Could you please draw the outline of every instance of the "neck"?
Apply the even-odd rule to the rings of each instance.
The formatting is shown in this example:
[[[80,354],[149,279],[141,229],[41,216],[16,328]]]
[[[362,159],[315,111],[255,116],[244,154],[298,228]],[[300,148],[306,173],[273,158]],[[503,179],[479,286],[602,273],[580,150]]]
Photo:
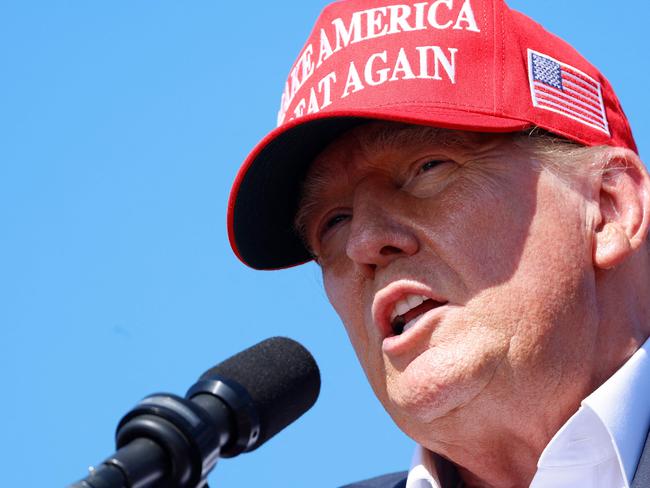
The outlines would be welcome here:
[[[647,277],[648,262],[646,253],[637,254],[638,262],[629,261],[618,267],[600,272],[597,276],[598,290],[599,327],[596,342],[596,353],[600,359],[594,368],[593,385],[594,390],[603,383],[633,355],[650,336],[650,288]]]
[[[460,475],[467,487],[496,488],[518,488],[530,485],[537,468],[537,462],[541,453],[553,435],[575,410],[562,419],[558,419],[558,413],[568,409],[556,404],[546,406],[553,407],[554,416],[542,416],[533,411],[543,412],[540,403],[523,411],[521,407],[508,413],[503,417],[511,417],[511,422],[501,423],[501,415],[495,416],[493,406],[486,415],[476,415],[469,419],[459,412],[457,418],[447,418],[444,426],[436,425],[436,440],[427,445],[423,444],[426,448],[443,456],[457,466]]]

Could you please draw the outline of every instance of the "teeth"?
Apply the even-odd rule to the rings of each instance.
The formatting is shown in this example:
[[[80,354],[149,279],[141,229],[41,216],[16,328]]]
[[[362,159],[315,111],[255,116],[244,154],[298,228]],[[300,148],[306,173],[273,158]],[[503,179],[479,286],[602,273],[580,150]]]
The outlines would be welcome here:
[[[424,302],[426,298],[422,296],[414,295],[409,295],[407,298],[408,303],[410,307],[410,309],[414,308],[418,306]]]
[[[406,332],[409,329],[416,323],[419,318],[418,316],[407,323],[403,328],[402,333]]]
[[[396,310],[396,315],[402,315],[409,311],[411,308],[408,303],[407,300],[400,300],[396,305],[395,312]]]
[[[403,315],[412,309],[418,306],[428,299],[427,297],[419,295],[411,294],[396,303],[393,311],[390,317],[391,323],[398,315]]]

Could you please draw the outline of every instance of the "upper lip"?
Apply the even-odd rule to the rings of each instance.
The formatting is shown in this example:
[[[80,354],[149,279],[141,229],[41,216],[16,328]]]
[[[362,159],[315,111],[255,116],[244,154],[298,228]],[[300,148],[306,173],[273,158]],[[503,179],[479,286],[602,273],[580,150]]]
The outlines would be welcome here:
[[[384,338],[393,334],[391,322],[391,315],[397,302],[412,294],[415,295],[421,295],[438,302],[448,302],[445,298],[438,296],[428,287],[420,282],[408,280],[399,280],[388,285],[379,290],[375,295],[373,300],[371,312],[373,321],[379,328],[381,333]]]

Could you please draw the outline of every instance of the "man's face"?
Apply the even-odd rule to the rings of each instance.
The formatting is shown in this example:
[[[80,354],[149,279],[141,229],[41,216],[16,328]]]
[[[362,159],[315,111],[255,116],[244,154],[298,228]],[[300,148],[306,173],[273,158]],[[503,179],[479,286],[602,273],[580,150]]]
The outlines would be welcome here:
[[[298,222],[320,264],[328,297],[343,321],[356,352],[376,395],[401,428],[417,440],[423,424],[430,425],[470,412],[483,414],[493,406],[489,416],[512,415],[551,397],[555,405],[573,402],[588,390],[585,360],[593,343],[592,284],[589,203],[581,193],[533,162],[530,153],[505,136],[475,135],[385,123],[371,123],[345,134],[320,154],[310,169]]]

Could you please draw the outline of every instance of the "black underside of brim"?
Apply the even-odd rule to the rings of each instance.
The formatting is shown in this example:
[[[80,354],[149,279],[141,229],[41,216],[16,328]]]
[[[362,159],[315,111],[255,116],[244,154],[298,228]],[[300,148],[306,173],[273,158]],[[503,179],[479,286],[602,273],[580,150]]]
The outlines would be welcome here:
[[[338,117],[311,121],[297,126],[278,136],[261,151],[241,182],[233,212],[233,227],[235,242],[240,256],[250,266],[257,269],[275,269],[289,267],[310,260],[311,256],[294,230],[294,220],[301,193],[301,185],[310,163],[334,138],[369,119],[352,117]]]

